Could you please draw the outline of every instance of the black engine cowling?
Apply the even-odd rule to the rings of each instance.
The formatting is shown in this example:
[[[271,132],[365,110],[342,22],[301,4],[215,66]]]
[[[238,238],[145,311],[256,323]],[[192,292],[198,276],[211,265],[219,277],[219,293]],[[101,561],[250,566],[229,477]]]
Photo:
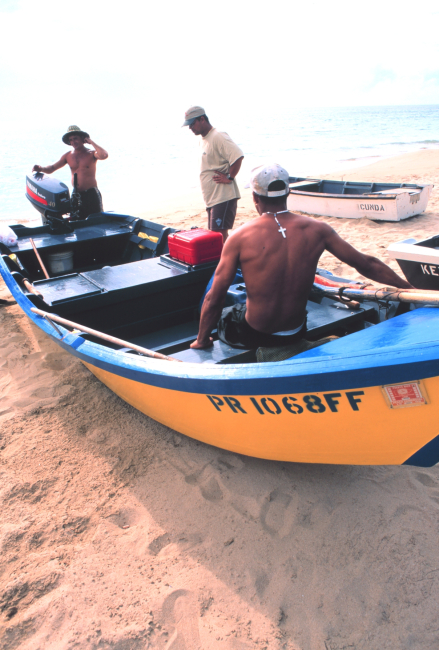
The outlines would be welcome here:
[[[48,224],[52,231],[61,233],[69,232],[73,230],[67,219],[63,219],[63,215],[68,214],[72,216],[77,208],[76,202],[71,198],[69,192],[67,185],[52,177],[43,173],[37,172],[30,177],[26,175],[26,197],[31,203],[41,214],[43,225]],[[78,195],[74,193],[75,199]]]
[[[26,175],[26,197],[37,210],[41,213],[43,223],[47,223],[51,217],[62,219],[62,215],[71,213],[71,204],[68,186],[49,175],[37,172],[30,177]]]

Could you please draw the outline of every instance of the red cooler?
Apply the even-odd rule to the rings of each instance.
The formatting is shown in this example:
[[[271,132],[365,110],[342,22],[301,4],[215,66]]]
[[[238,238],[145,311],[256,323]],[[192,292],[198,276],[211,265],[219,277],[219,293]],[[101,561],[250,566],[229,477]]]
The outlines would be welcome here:
[[[223,244],[223,238],[221,233],[199,228],[183,231],[170,234],[168,237],[169,255],[173,258],[192,266],[215,261],[219,259],[221,255]]]

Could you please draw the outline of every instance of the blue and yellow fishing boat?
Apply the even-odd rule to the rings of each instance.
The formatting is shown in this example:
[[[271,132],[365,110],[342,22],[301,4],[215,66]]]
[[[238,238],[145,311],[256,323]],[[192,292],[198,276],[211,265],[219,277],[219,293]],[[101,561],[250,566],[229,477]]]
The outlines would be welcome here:
[[[314,342],[330,336],[339,337],[282,361],[258,362],[255,350],[234,350],[216,339],[211,350],[192,350],[189,346],[197,334],[200,304],[217,261],[192,266],[169,256],[167,241],[171,228],[125,215],[102,213],[72,224],[51,220],[39,227],[12,226],[18,241],[12,246],[1,245],[0,271],[11,293],[25,314],[65,351],[80,359],[99,380],[132,406],[156,420],[197,440],[242,454],[268,459],[313,463],[410,465],[433,466],[439,459],[439,311],[432,295],[382,289],[364,291],[357,285],[320,271],[308,304],[309,339]],[[246,299],[243,278],[238,275],[228,294],[228,304]]]

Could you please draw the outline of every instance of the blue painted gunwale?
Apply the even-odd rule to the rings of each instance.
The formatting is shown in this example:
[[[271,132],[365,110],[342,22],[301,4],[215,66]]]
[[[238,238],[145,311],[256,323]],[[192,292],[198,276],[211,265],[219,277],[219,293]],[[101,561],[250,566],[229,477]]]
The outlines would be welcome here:
[[[377,351],[349,352],[331,354],[305,353],[287,361],[272,363],[254,364],[204,365],[163,361],[121,353],[85,340],[57,324],[65,339],[60,341],[53,327],[46,320],[30,311],[32,303],[17,285],[5,264],[0,257],[0,270],[9,289],[19,305],[29,318],[57,343],[67,351],[87,363],[117,375],[145,384],[172,390],[205,394],[250,395],[268,395],[354,389],[421,379],[439,376],[439,340],[420,344],[383,347]],[[432,319],[439,321],[439,310],[429,309]],[[328,346],[341,347],[342,340],[324,346],[329,353]]]

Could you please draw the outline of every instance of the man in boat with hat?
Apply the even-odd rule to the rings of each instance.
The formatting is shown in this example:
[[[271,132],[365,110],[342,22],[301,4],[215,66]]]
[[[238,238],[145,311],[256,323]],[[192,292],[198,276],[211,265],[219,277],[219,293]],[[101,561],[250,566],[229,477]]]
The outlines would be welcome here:
[[[278,164],[257,167],[252,171],[250,184],[253,191],[253,201],[259,216],[235,230],[225,244],[212,286],[206,296],[202,307],[198,337],[190,346],[199,349],[212,346],[211,330],[217,325],[220,340],[234,347],[250,349],[262,347],[281,347],[295,343],[306,336],[306,307],[320,257],[325,250],[366,277],[379,283],[405,289],[413,287],[377,258],[361,253],[343,239],[327,224],[312,218],[290,212],[286,205],[289,192],[289,173]],[[228,289],[233,282],[238,267],[240,267],[246,284],[247,296],[246,304],[239,304],[222,310]]]
[[[200,179],[202,192],[208,215],[208,226],[210,230],[222,233],[224,243],[228,236],[228,230],[233,227],[237,210],[237,205],[240,195],[237,183],[235,179],[241,167],[243,156],[241,149],[235,144],[227,133],[219,131],[211,125],[202,107],[194,106],[186,111],[183,126],[187,126],[196,135],[201,135],[200,145],[202,150]]]
[[[96,176],[96,168],[97,160],[104,160],[108,158],[108,152],[93,141],[88,134],[75,125],[71,125],[62,137],[64,143],[73,147],[73,151],[67,152],[54,164],[47,166],[34,165],[32,171],[50,174],[68,164],[72,174],[72,186],[74,182],[74,174],[77,173],[77,186],[81,199],[81,204],[79,210],[79,219],[86,219],[90,214],[103,212],[102,197],[97,185]],[[91,145],[95,150],[86,149],[85,144]]]

